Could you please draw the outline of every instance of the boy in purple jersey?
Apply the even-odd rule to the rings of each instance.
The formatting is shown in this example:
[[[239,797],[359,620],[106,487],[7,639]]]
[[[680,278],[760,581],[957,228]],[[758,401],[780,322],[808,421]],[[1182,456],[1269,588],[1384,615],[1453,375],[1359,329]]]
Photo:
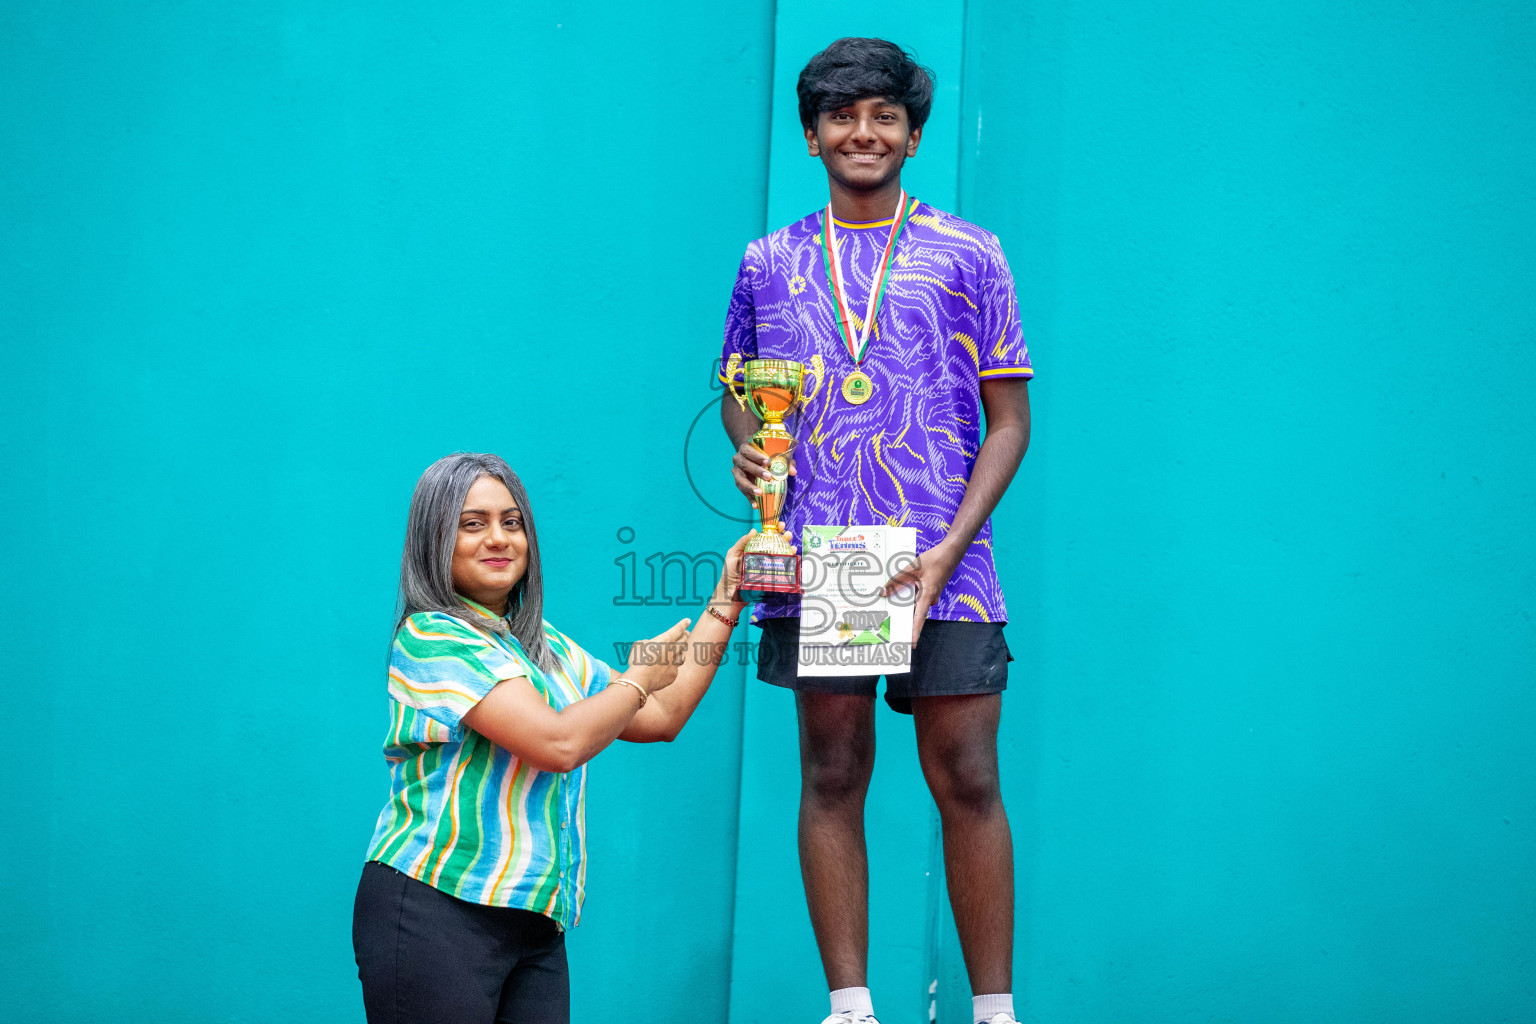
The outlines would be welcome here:
[[[921,766],[941,815],[948,887],[980,1023],[1012,1024],[1011,973],[1013,913],[1012,840],[998,785],[997,731],[1010,654],[1001,632],[1007,613],[993,562],[990,516],[1024,456],[1030,429],[1027,383],[1033,373],[1021,332],[1012,277],[994,235],[906,195],[899,180],[903,161],[916,154],[932,98],[932,76],[894,43],[845,37],[812,58],[798,79],[799,108],[810,155],[821,159],[828,175],[830,206],[750,244],[742,261],[727,316],[721,376],[732,359],[784,358],[807,364],[819,354],[827,370],[824,386],[814,387],[800,416],[784,526],[794,540],[806,524],[899,525],[917,528],[920,560],[886,586],[916,586],[912,671],[886,677],[886,701],[914,717]],[[874,757],[874,700],[878,678],[815,677],[797,674],[798,599],[779,597],[753,609],[762,630],[758,678],[796,690],[802,769],[799,847],[808,906],[831,993],[832,1015],[822,1024],[870,1024],[874,1019],[867,983],[867,866],[862,813]],[[755,502],[769,460],[748,441],[759,422],[732,401],[722,401],[722,422],[736,449],[732,467],[738,488]]]

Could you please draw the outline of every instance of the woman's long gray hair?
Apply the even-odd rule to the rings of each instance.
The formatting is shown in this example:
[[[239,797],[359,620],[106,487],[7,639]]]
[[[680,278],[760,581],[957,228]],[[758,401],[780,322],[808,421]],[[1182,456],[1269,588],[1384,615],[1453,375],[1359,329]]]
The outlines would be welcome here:
[[[401,566],[396,631],[416,612],[436,611],[455,616],[477,629],[514,636],[529,659],[547,672],[555,667],[555,657],[543,633],[541,564],[531,506],[524,485],[504,460],[493,454],[459,452],[440,459],[427,468],[417,483],[411,500]],[[507,621],[487,619],[463,603],[453,588],[452,569],[460,515],[470,487],[483,476],[502,481],[519,507],[527,542],[527,567],[509,596]]]

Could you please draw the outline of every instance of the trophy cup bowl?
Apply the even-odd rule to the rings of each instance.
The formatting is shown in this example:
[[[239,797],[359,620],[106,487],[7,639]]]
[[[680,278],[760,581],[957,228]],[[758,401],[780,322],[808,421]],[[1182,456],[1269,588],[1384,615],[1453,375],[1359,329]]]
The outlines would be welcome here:
[[[782,422],[788,414],[806,401],[805,378],[812,375],[818,392],[823,379],[820,355],[814,357],[810,368],[793,361],[773,359],[750,360],[737,369],[735,356],[728,365],[729,386],[742,408],[749,408],[762,422],[762,427],[750,440],[769,456],[768,470],[772,479],[758,481],[758,535],[748,542],[742,561],[740,599],[757,603],[772,593],[800,594],[800,560],[781,523],[789,477],[789,456],[797,444]],[[740,372],[745,394],[735,391],[734,376]]]

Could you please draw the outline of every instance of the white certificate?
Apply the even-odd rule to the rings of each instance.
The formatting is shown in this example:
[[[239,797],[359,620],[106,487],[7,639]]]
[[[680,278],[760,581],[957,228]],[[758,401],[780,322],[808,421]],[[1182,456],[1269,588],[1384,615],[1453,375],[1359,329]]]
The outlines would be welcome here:
[[[805,526],[801,546],[803,589],[799,644],[799,674],[806,676],[862,676],[906,673],[910,670],[914,594],[910,589],[884,598],[879,592],[888,579],[916,559],[916,528],[909,527],[873,526]]]

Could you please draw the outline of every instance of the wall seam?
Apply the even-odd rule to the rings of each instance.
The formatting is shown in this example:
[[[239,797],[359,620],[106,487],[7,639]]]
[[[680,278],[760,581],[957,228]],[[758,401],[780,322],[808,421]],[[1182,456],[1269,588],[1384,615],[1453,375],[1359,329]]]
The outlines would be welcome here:
[[[738,724],[738,757],[735,826],[732,837],[730,887],[728,902],[729,925],[727,939],[726,957],[728,969],[725,996],[725,1018],[729,1024],[732,1010],[736,972],[735,943],[737,926],[736,915],[740,874],[740,846],[744,800],[742,791],[745,763],[745,745],[747,706],[747,685],[750,679],[750,659],[743,657],[741,714]],[[773,101],[776,84],[776,60],[778,25],[778,1],[771,0],[768,34],[766,120],[760,237],[767,235],[772,169],[773,121]],[[750,626],[743,630],[750,644]],[[722,392],[721,401],[726,399]]]
[[[954,1005],[955,997],[944,990],[945,956],[944,942],[948,920],[947,879],[943,856],[942,827],[936,806],[930,802],[930,829],[928,862],[926,932],[927,989],[924,1019],[936,1024],[945,1024],[945,1014],[941,1013],[941,1005]],[[965,188],[967,128],[966,111],[966,85],[969,55],[969,0],[961,0],[960,51],[957,105],[957,144],[955,154],[955,214],[965,218]]]
[[[957,147],[955,155],[956,169],[955,214],[965,218],[965,176],[966,162],[964,158],[966,143],[966,83],[969,52],[969,0],[961,0],[961,45],[959,66]]]

